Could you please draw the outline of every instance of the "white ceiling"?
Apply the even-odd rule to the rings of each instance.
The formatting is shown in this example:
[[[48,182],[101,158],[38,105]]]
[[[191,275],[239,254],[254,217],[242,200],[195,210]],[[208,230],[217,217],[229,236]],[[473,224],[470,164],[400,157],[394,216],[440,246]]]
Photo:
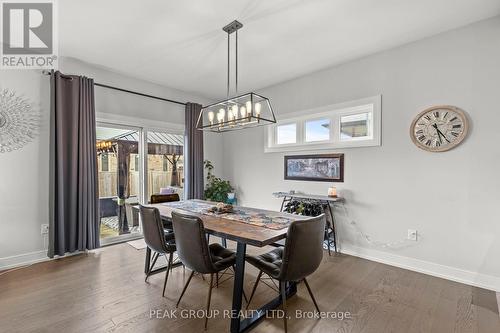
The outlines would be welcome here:
[[[60,55],[73,57],[135,77],[213,98],[224,98],[226,89],[226,34],[220,29],[235,18],[245,24],[239,35],[240,92],[258,89],[334,65],[423,38],[480,20],[500,14],[500,0],[268,0],[264,1],[236,0],[161,1],[155,0],[59,0],[59,15]]]

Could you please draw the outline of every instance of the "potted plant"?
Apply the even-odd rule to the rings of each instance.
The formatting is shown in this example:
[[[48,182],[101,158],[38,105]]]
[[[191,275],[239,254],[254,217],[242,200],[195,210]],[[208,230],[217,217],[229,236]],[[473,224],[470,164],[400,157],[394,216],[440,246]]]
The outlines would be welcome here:
[[[207,182],[204,193],[205,199],[211,201],[228,203],[228,194],[233,192],[233,188],[229,181],[216,177],[212,172],[214,168],[212,162],[208,160],[204,160],[204,166],[207,171]]]

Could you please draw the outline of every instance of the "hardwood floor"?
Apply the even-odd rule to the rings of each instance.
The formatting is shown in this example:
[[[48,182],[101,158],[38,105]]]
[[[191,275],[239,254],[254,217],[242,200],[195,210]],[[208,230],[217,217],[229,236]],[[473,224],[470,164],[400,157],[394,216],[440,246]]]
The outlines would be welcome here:
[[[165,298],[161,297],[164,273],[151,276],[148,283],[144,282],[143,263],[145,250],[137,250],[127,244],[121,244],[104,248],[90,253],[42,263],[0,275],[0,332],[203,332],[203,319],[181,318],[181,310],[203,310],[209,286],[200,276],[195,276],[179,307],[176,318],[165,318],[166,310],[174,310],[176,301],[189,274],[180,267],[174,269],[169,279]],[[321,310],[327,312],[351,312],[351,319],[294,319],[296,309],[313,312],[314,306],[303,283],[298,285],[298,293],[287,302],[290,317],[288,332],[437,332],[500,332],[500,320],[496,294],[493,292],[345,255],[330,257],[326,254],[320,269],[308,279]],[[211,308],[222,312],[231,308],[232,278],[213,291]],[[265,319],[251,332],[283,332],[282,319]],[[250,308],[258,307],[274,296],[274,291],[260,283]],[[229,332],[229,320],[222,318],[209,319],[208,332]],[[248,295],[258,273],[247,264],[246,271],[245,289]],[[159,310],[159,318],[150,315],[152,310]],[[252,252],[260,252],[268,250],[249,247]]]

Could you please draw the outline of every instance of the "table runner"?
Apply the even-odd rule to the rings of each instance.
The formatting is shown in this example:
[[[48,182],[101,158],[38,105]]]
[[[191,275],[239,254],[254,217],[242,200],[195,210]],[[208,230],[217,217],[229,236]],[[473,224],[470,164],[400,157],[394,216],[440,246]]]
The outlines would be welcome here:
[[[235,206],[232,213],[225,213],[219,214],[207,211],[208,209],[214,206],[214,204],[198,201],[186,200],[188,201],[180,201],[164,203],[162,204],[175,209],[179,209],[194,213],[220,217],[227,219],[275,230],[287,228],[291,222],[300,218],[299,216],[295,219],[291,216],[283,216],[283,213],[268,211],[251,208]]]

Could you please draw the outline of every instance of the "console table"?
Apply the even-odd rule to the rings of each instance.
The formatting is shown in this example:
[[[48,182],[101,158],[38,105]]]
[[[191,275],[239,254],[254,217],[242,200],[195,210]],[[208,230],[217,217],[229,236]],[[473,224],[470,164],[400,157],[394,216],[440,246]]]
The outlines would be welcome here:
[[[331,256],[331,245],[333,244],[334,251],[337,253],[338,252],[337,245],[337,237],[335,223],[335,218],[333,212],[333,207],[336,202],[342,202],[344,198],[300,193],[282,192],[277,192],[272,194],[278,198],[283,198],[280,211],[283,211],[286,206],[286,204],[292,201],[295,201],[307,203],[315,203],[321,206],[326,214],[327,222],[325,229],[325,239],[329,254]]]

